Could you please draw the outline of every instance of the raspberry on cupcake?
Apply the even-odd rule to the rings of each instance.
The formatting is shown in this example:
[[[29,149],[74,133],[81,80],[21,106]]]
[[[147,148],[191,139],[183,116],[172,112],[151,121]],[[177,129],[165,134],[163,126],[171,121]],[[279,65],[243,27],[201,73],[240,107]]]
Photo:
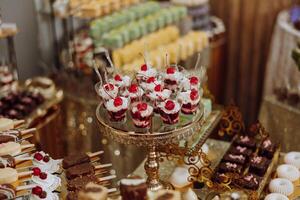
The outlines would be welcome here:
[[[137,102],[132,104],[131,113],[133,121],[136,127],[143,128],[149,127],[151,122],[151,120],[153,113],[153,107],[144,102]]]
[[[183,77],[183,74],[176,69],[175,67],[168,67],[165,74],[164,75],[164,81],[166,88],[167,88],[174,91],[175,90],[177,89],[179,84]]]
[[[159,107],[161,112],[160,112],[163,122],[167,124],[173,124],[178,123],[179,119],[179,113],[181,108],[180,104],[176,101],[168,99],[160,104]]]
[[[144,93],[143,89],[136,84],[132,84],[128,87],[129,88],[125,90],[124,95],[125,97],[129,97],[131,101],[131,102],[138,101],[141,97],[142,99],[142,97]]]
[[[195,89],[190,90],[185,92],[180,92],[178,96],[178,101],[181,102],[182,106],[181,111],[185,114],[192,114],[196,112],[198,108],[202,94],[202,90],[201,89],[199,93],[199,91]]]
[[[137,73],[137,78],[138,80],[142,80],[146,81],[149,77],[154,77],[158,74],[157,73],[156,69],[152,68],[151,66],[147,64],[143,64],[140,69]]]
[[[112,121],[120,121],[124,119],[129,105],[129,101],[128,98],[122,97],[116,97],[115,99],[111,99],[105,103],[105,106],[110,116]]]
[[[116,98],[118,94],[119,89],[118,88],[118,87],[110,83],[108,83],[102,86],[99,87],[101,88],[97,88],[98,86],[96,85],[96,90],[99,96],[105,101],[107,101],[112,98]]]

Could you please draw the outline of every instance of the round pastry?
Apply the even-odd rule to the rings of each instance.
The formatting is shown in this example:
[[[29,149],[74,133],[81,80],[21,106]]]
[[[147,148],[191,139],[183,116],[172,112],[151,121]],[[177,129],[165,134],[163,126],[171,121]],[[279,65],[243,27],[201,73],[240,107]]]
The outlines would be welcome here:
[[[129,76],[122,76],[118,74],[116,74],[113,79],[110,80],[109,82],[110,82],[117,86],[121,88],[128,87],[130,86],[131,82],[131,80]]]
[[[101,87],[98,91],[99,96],[105,101],[108,101],[110,99],[116,98],[118,94],[119,89],[118,88],[118,87],[110,83],[106,83],[108,84],[103,85],[103,87]]]
[[[156,77],[157,73],[156,69],[153,68],[149,65],[147,64],[143,64],[145,65],[142,65],[140,69],[137,73],[137,77],[139,80],[143,80],[145,81],[150,77]]]
[[[36,152],[33,157],[33,162],[32,160],[33,166],[40,168],[43,172],[44,171],[51,173],[54,173],[58,171],[60,167],[60,161],[52,159],[49,155],[42,151],[38,152]]]
[[[289,180],[293,182],[298,180],[300,176],[299,170],[295,166],[287,164],[283,164],[278,167],[276,171],[279,178],[284,178]]]
[[[286,179],[281,178],[277,178],[272,180],[271,181],[269,185],[269,190],[274,193],[279,193],[287,196],[291,195],[294,191],[294,187],[292,182]]]
[[[141,99],[144,93],[143,89],[139,87],[138,86],[137,84],[133,84],[127,89],[126,89],[123,95],[126,97],[129,97],[131,102],[137,101]]]
[[[178,88],[178,84],[179,84],[183,77],[182,73],[178,71],[175,67],[168,67],[165,74],[164,75],[164,82],[166,86],[166,88],[167,88],[171,90],[176,90]]]
[[[202,95],[202,91],[201,89],[199,93],[198,90],[194,89],[184,92],[180,92],[178,96],[178,100],[182,105],[181,111],[185,114],[192,114],[196,112],[199,106],[200,100]]]
[[[167,124],[173,124],[178,123],[179,119],[179,113],[181,108],[180,104],[176,101],[172,100],[169,99],[159,104],[159,108],[161,112],[160,112],[163,122]]]
[[[145,128],[150,126],[153,113],[153,107],[147,104],[148,103],[140,102],[136,102],[138,103],[133,103],[132,106],[131,111],[132,119],[135,125],[136,126],[140,128]]]
[[[198,200],[198,197],[194,191],[190,188],[189,187],[188,191],[186,191],[183,195],[183,200]]]
[[[289,200],[288,197],[285,196],[285,195],[278,193],[272,193],[270,194],[269,194],[266,196],[264,200]]]
[[[170,182],[174,187],[178,189],[186,187],[192,184],[188,180],[188,178],[190,175],[188,171],[188,168],[184,167],[176,167],[170,178]]]
[[[300,152],[290,152],[286,154],[284,158],[284,162],[287,164],[289,164],[293,165],[299,169],[300,169]]]
[[[4,143],[0,144],[0,156],[9,155],[14,156],[20,153],[21,151],[21,145],[19,143],[13,142],[6,142],[8,143]]]
[[[110,116],[112,121],[120,121],[124,119],[129,105],[129,101],[128,98],[122,97],[116,97],[115,99],[111,99],[106,102],[105,101],[105,106]]]
[[[157,85],[161,85],[162,82],[156,78],[154,77],[150,77],[146,79],[146,81],[141,83],[141,87],[147,92],[151,92],[155,90],[154,89]]]

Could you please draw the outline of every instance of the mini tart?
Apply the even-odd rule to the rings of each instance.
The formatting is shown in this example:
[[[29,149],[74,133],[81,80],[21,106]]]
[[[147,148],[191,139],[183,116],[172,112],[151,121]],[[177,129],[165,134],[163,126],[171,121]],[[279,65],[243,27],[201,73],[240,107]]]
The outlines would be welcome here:
[[[99,96],[102,97],[103,100],[108,101],[109,99],[116,98],[118,94],[119,90],[119,88],[113,84],[109,83],[106,84],[102,86],[104,87],[100,88],[99,92]]]
[[[282,194],[278,193],[270,193],[272,194],[268,194],[265,198],[264,200],[289,200],[289,198]]]
[[[177,101],[171,100],[167,100],[159,104],[160,112],[163,122],[167,124],[173,124],[178,123],[179,119],[179,114],[181,107],[179,103]]]
[[[155,87],[158,85],[161,85],[162,83],[163,82],[154,77],[150,77],[148,78],[143,82],[141,83],[141,87],[147,92],[153,92]]]
[[[129,76],[124,76],[117,74],[109,81],[109,82],[121,88],[128,87],[130,86],[131,82],[131,80]]]
[[[140,69],[137,73],[137,77],[139,80],[143,80],[145,81],[150,77],[156,77],[157,73],[156,69],[153,68],[149,65],[146,64],[142,65]]]
[[[299,179],[300,175],[298,168],[295,167],[295,166],[287,164],[285,164],[278,166],[278,167],[276,171],[279,178],[284,178],[290,180],[292,182],[297,181]]]
[[[126,89],[123,95],[130,98],[131,102],[137,101],[143,97],[144,93],[143,89],[136,84],[133,84],[129,86],[128,89]]]
[[[132,104],[131,113],[133,121],[135,125],[136,126],[140,128],[145,128],[150,126],[151,120],[153,113],[153,107],[147,104],[148,103],[141,102],[137,102]]]
[[[269,190],[273,193],[279,193],[284,195],[287,196],[291,195],[294,191],[294,187],[292,182],[286,179],[281,178],[277,178],[272,180],[271,181],[269,185]]]
[[[293,165],[299,169],[300,169],[300,152],[290,152],[286,154],[284,158],[284,162],[287,164],[289,164]]]
[[[122,97],[116,97],[115,99],[111,99],[105,103],[105,106],[109,114],[110,114],[111,120],[116,121],[120,121],[124,119],[125,117],[125,115],[129,105],[129,101],[128,98]]]
[[[186,91],[194,89],[199,90],[200,86],[200,81],[198,77],[194,76],[189,76],[191,77],[184,77],[181,82],[181,87],[182,87],[184,91]]]
[[[186,114],[192,114],[196,112],[198,108],[200,100],[202,95],[202,91],[198,92],[198,90],[193,89],[185,92],[180,92],[178,96],[178,100],[182,105],[181,111]]]
[[[166,88],[170,89],[171,90],[175,90],[177,89],[179,84],[183,77],[183,74],[180,72],[174,67],[168,67],[164,75],[164,81]]]

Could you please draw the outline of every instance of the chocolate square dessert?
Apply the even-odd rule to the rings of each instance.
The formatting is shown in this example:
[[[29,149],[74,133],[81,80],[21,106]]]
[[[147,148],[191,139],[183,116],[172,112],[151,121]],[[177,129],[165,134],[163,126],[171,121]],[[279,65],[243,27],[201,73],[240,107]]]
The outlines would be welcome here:
[[[233,154],[229,153],[225,155],[222,160],[226,162],[236,163],[242,165],[244,165],[246,161],[246,157],[245,156],[240,154],[239,155],[237,154]]]
[[[121,180],[120,183],[120,192],[123,200],[146,200],[147,198],[147,185],[145,180],[139,177],[129,177],[131,178],[126,178]]]
[[[250,166],[249,171],[260,176],[264,176],[265,173],[268,168],[269,164],[270,164],[270,160],[267,159],[267,158],[259,156],[253,156],[250,160]]]
[[[246,156],[248,158],[250,157],[253,151],[252,150],[247,148],[248,147],[236,146],[232,146],[229,151],[229,153],[233,154],[237,154]]]
[[[85,164],[76,165],[67,169],[66,172],[66,177],[69,179],[73,179],[77,177],[89,175],[91,175],[95,173],[94,168],[94,166],[92,164],[88,163],[83,163]]]
[[[219,172],[224,173],[226,173],[227,172],[240,174],[242,172],[242,168],[244,168],[240,165],[235,163],[227,162],[222,162],[219,166]]]
[[[264,156],[268,158],[268,159],[272,159],[277,147],[277,145],[272,142],[269,138],[268,138],[263,141],[261,146],[259,150],[259,154],[262,156]]]
[[[245,136],[242,135],[240,136],[233,142],[237,145],[243,146],[251,149],[255,149],[256,147],[256,143],[255,139],[245,135]]]
[[[244,176],[241,176],[239,179],[235,180],[235,184],[239,186],[240,187],[247,189],[254,190],[258,189],[259,185],[261,181],[261,178],[254,174],[249,173]]]

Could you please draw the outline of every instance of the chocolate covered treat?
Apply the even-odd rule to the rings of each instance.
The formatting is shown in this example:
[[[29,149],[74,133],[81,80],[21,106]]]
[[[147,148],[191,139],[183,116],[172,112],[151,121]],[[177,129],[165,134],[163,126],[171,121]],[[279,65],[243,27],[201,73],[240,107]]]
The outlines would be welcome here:
[[[261,156],[264,156],[268,158],[268,159],[272,159],[277,147],[277,145],[272,142],[272,141],[268,138],[264,140],[261,145],[259,152]]]
[[[236,163],[242,165],[244,165],[246,161],[246,157],[243,155],[233,154],[229,153],[227,154],[223,157],[223,161],[227,162]]]
[[[79,191],[78,196],[78,200],[106,200],[108,195],[108,189],[100,185],[98,185],[94,183],[88,183],[83,189]]]
[[[90,162],[90,160],[89,156],[85,153],[78,153],[80,154],[76,154],[68,156],[63,159],[62,165],[64,169],[67,169],[73,166],[81,164]]]
[[[270,164],[270,160],[267,159],[267,158],[259,156],[253,156],[250,160],[250,166],[249,171],[260,176],[264,176],[265,173],[268,168],[269,164]]]
[[[75,191],[83,189],[88,183],[98,183],[99,181],[99,179],[94,175],[86,175],[88,176],[78,177],[74,179],[69,181],[67,187],[68,185],[68,190],[71,191]]]
[[[16,164],[15,162],[15,158],[9,155],[5,155],[7,156],[1,156],[0,159],[0,168],[7,168],[5,167],[15,168]]]
[[[239,177],[241,178],[235,180],[235,184],[239,186],[240,187],[247,189],[254,190],[258,189],[259,185],[261,181],[261,178],[254,174],[249,173],[244,176]]]
[[[235,163],[227,162],[222,162],[219,166],[219,172],[223,173],[227,173],[227,172],[240,174],[242,172],[242,168],[244,168],[240,165]]]
[[[69,179],[73,179],[77,177],[89,175],[93,175],[95,173],[94,166],[92,164],[88,163],[82,163],[84,164],[76,165],[67,169],[66,172],[66,177]]]
[[[147,185],[145,180],[141,178],[137,177],[133,177],[129,178],[126,178],[121,180],[120,183],[120,192],[123,200],[146,200],[147,198]]]
[[[232,146],[229,151],[229,153],[234,154],[238,154],[243,155],[249,158],[251,155],[253,151],[252,150],[247,148],[248,147],[236,146]]]
[[[256,143],[255,139],[248,136],[242,136],[244,135],[240,136],[233,142],[237,145],[246,147],[251,149],[255,149],[256,145]]]

